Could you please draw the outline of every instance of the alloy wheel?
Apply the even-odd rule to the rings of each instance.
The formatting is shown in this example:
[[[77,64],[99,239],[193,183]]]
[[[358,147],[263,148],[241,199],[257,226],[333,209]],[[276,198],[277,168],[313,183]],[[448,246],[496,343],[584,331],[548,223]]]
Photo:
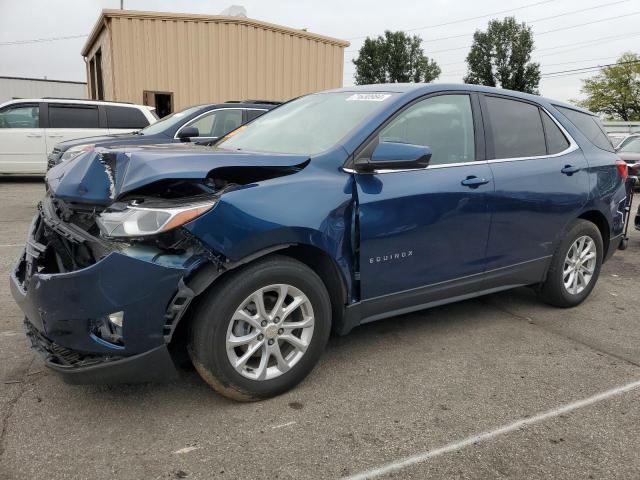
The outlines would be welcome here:
[[[301,360],[312,339],[314,328],[314,316],[311,302],[301,290],[286,284],[274,284],[259,289],[247,297],[236,310],[228,326],[226,338],[227,357],[235,370],[245,377],[254,380],[268,380],[278,377],[291,369]]]
[[[563,281],[565,289],[571,294],[576,295],[581,293],[590,283],[595,271],[597,263],[597,253],[595,241],[590,236],[581,236],[571,246],[565,258],[563,270]]]

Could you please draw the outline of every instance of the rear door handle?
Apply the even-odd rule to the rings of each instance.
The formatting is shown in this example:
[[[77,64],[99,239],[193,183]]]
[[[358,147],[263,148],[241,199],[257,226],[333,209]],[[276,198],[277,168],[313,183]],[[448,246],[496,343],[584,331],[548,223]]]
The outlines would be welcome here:
[[[43,136],[40,134],[36,134],[33,133],[25,135],[30,138],[40,138]]]
[[[59,138],[64,136],[61,134],[49,134],[48,136],[51,138]]]
[[[482,185],[488,184],[489,180],[475,176],[468,176],[467,178],[461,181],[461,185],[466,186],[472,188],[476,188]]]
[[[581,168],[576,166],[569,165],[565,165],[561,170],[562,173],[570,176],[571,175],[581,170]]]

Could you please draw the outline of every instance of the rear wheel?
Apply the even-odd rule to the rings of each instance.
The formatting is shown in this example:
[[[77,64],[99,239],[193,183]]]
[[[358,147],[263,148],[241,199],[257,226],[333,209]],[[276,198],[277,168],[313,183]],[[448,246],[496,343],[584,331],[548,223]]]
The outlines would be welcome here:
[[[588,221],[579,219],[574,224],[558,247],[552,259],[546,281],[541,285],[540,295],[546,302],[559,307],[570,307],[580,304],[590,294],[596,283],[599,275],[603,256],[603,244],[600,232],[594,224]]]
[[[221,283],[213,288],[198,308],[191,329],[189,351],[193,364],[205,381],[221,394],[235,400],[248,401],[275,396],[295,386],[309,373],[317,362],[328,339],[331,323],[331,310],[329,297],[322,281],[315,273],[303,264],[287,257],[273,256],[233,273]]]

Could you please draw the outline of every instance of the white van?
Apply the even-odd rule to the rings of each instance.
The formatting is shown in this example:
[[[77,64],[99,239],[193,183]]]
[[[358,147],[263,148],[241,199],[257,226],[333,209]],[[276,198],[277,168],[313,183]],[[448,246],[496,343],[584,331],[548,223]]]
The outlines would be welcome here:
[[[86,100],[42,98],[43,99],[18,99],[0,104],[0,174],[45,174],[48,154],[57,143],[80,138],[115,133],[126,133],[140,129],[158,121],[152,107],[122,103]]]

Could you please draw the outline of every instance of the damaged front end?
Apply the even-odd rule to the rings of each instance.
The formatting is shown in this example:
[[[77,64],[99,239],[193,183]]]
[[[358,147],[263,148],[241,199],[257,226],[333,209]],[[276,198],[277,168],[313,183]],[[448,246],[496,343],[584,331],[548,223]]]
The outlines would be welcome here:
[[[12,294],[24,313],[27,335],[35,349],[43,355],[48,366],[60,373],[69,383],[110,383],[167,380],[177,375],[168,348],[177,325],[193,298],[230,266],[221,254],[212,251],[183,226],[214,208],[222,194],[243,185],[234,182],[234,176],[241,176],[227,156],[220,158],[222,165],[214,176],[215,162],[200,152],[178,170],[173,163],[163,179],[160,170],[168,154],[146,156],[120,152],[90,152],[52,169],[47,177],[47,194],[38,207],[38,213],[31,224],[25,249],[11,275]],[[259,175],[268,176],[271,168],[297,168],[291,165],[258,167]]]

